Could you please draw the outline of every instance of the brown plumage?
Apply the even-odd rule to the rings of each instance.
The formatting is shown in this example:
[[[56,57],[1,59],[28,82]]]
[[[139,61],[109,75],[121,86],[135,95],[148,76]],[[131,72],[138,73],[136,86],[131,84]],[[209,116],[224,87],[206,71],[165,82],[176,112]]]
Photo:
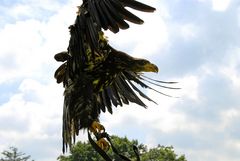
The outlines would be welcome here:
[[[144,59],[135,58],[125,53],[112,48],[103,34],[102,29],[108,29],[115,33],[122,29],[127,29],[129,26],[126,20],[136,24],[142,24],[143,20],[133,14],[126,9],[125,6],[144,12],[152,12],[156,9],[134,0],[83,0],[83,4],[80,6],[75,23],[69,27],[71,36],[69,43],[68,50],[55,55],[55,59],[63,63],[56,71],[54,76],[57,80],[57,83],[63,83],[65,89],[64,96],[63,119],[63,153],[75,141],[75,137],[82,128],[90,128],[92,123],[98,120],[100,112],[105,111],[112,113],[112,105],[119,106],[132,102],[144,107],[147,107],[138,96],[136,92],[144,98],[153,101],[134,85],[134,82],[145,88],[151,88],[143,82],[145,78],[142,77],[142,72],[158,72],[157,66]]]

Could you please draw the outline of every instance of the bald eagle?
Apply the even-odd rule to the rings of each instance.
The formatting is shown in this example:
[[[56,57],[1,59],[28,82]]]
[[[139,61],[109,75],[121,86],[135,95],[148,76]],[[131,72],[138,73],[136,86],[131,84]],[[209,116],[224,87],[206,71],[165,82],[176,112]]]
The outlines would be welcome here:
[[[158,67],[145,59],[135,58],[121,51],[119,51],[110,46],[107,39],[104,35],[103,30],[109,30],[116,33],[121,29],[125,29],[129,28],[127,21],[137,24],[141,24],[144,22],[140,18],[128,11],[125,7],[129,7],[144,12],[153,12],[155,8],[133,0],[83,0],[82,5],[78,9],[77,16],[74,24],[69,27],[70,31],[70,39],[67,51],[62,52],[55,55],[55,59],[63,63],[56,71],[54,75],[58,83],[62,83],[65,89],[64,94],[63,121],[62,133],[63,141],[63,152],[75,142],[75,137],[79,134],[79,130],[84,129],[88,129],[95,133],[101,132],[104,128],[99,122],[99,114],[106,111],[112,113],[112,106],[122,106],[127,103],[132,102],[144,107],[146,106],[136,93],[152,102],[153,100],[143,93],[134,83],[146,88],[154,89],[144,83],[145,77],[143,77],[142,72],[158,72]],[[99,146],[104,149],[104,139],[103,142],[99,141]],[[161,83],[172,83],[170,82],[158,82]]]

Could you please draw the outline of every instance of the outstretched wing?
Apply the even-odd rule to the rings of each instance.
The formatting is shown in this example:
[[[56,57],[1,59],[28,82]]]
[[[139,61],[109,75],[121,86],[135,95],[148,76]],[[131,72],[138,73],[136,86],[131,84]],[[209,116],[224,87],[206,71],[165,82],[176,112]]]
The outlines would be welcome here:
[[[112,105],[116,106],[114,107],[121,106],[124,104],[129,104],[129,102],[135,103],[146,108],[147,107],[138,95],[142,96],[141,97],[146,99],[157,104],[156,102],[152,100],[152,99],[142,92],[142,90],[137,87],[136,84],[140,85],[143,88],[150,89],[156,92],[166,96],[171,97],[171,96],[157,90],[146,84],[145,82],[147,82],[153,85],[156,85],[162,88],[175,89],[181,89],[179,88],[171,87],[164,85],[167,84],[174,84],[178,82],[168,82],[156,80],[147,77],[142,74],[130,71],[125,71],[120,73],[110,86],[106,87],[101,93],[99,93],[101,99],[98,105],[100,110],[101,109],[104,113],[106,110],[105,106],[106,107],[107,107],[108,112],[112,113]]]
[[[119,29],[127,29],[129,26],[126,20],[136,24],[142,24],[144,21],[126,9],[125,7],[129,7],[139,11],[148,12],[152,12],[156,9],[152,7],[134,0],[83,0],[83,4],[79,8],[79,9],[74,25],[69,26],[71,35],[68,48],[68,62],[67,71],[72,79],[76,74],[80,74],[82,71],[90,66],[89,64],[92,63],[91,65],[97,65],[96,57],[106,58],[108,53],[104,48],[107,46],[107,42],[101,29],[108,29],[115,33],[119,31]]]
[[[83,45],[82,42],[89,43],[92,49],[97,49],[99,42],[98,43],[99,37],[99,32],[101,29],[110,30],[116,34],[120,29],[126,29],[130,27],[126,20],[136,24],[142,24],[144,21],[126,9],[125,7],[129,7],[133,9],[145,12],[151,12],[155,11],[155,8],[134,0],[83,0],[83,4],[77,8],[79,8],[77,17],[75,23],[71,28],[72,32],[70,33],[76,36],[73,37],[80,38],[79,45]],[[85,41],[82,37],[86,36]],[[76,28],[76,30],[73,29]]]
[[[92,16],[98,26],[106,30],[109,29],[116,34],[119,30],[119,28],[124,29],[130,28],[128,24],[125,20],[129,21],[136,24],[142,24],[144,21],[132,13],[128,11],[125,7],[129,7],[133,9],[145,12],[151,12],[155,11],[155,8],[134,0],[84,0],[83,5],[87,10],[89,12],[89,16]]]

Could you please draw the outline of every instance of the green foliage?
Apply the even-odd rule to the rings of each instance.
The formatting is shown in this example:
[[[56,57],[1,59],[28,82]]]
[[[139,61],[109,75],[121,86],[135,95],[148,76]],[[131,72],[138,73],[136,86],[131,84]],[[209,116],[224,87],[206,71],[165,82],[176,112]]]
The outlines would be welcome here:
[[[4,157],[5,158],[1,158],[0,161],[27,161],[29,160],[31,156],[29,155],[26,156],[25,153],[19,152],[18,153],[18,149],[15,147],[10,147],[9,150],[5,150],[1,153]]]
[[[143,154],[142,155],[141,157],[142,161],[186,161],[185,157],[186,156],[182,155],[179,157],[178,158],[177,153],[176,155],[172,146],[168,147],[166,147],[158,145],[156,148],[153,148],[149,149],[149,151]]]
[[[187,161],[184,155],[178,156],[174,151],[173,147],[166,147],[158,145],[156,148],[152,148],[148,150],[147,146],[143,144],[139,144],[137,140],[129,140],[125,137],[123,138],[116,136],[111,136],[112,142],[115,147],[119,152],[119,153],[124,155],[130,159],[132,160],[136,160],[136,158],[135,154],[133,150],[133,145],[137,146],[139,150],[140,154],[141,161]],[[94,150],[89,142],[86,143],[82,142],[78,142],[70,151],[70,155],[68,156],[59,155],[58,160],[63,161],[104,161],[100,155]],[[121,160],[118,157],[111,149],[107,152],[110,157],[115,159],[117,161]]]

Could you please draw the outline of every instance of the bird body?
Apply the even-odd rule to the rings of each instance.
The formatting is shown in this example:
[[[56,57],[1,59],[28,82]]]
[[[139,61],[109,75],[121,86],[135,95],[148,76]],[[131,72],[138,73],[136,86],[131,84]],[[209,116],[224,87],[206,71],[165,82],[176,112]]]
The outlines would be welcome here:
[[[90,128],[94,121],[99,121],[99,113],[107,111],[112,113],[112,105],[117,107],[132,102],[144,107],[146,106],[135,92],[144,98],[153,101],[134,85],[134,82],[145,88],[153,89],[145,84],[141,72],[158,72],[157,66],[144,59],[135,58],[121,51],[119,51],[111,47],[103,33],[102,29],[107,30],[108,29],[115,33],[122,29],[127,29],[129,26],[127,21],[137,24],[143,24],[142,20],[127,10],[125,7],[129,7],[141,11],[148,12],[152,12],[156,9],[134,0],[83,0],[83,4],[79,8],[76,19],[74,24],[69,27],[70,31],[70,38],[67,52],[62,52],[55,55],[55,59],[63,63],[56,71],[54,75],[58,83],[63,83],[65,89],[64,94],[63,121],[63,128],[62,132],[63,140],[63,152],[74,143],[76,137],[81,129]]]

